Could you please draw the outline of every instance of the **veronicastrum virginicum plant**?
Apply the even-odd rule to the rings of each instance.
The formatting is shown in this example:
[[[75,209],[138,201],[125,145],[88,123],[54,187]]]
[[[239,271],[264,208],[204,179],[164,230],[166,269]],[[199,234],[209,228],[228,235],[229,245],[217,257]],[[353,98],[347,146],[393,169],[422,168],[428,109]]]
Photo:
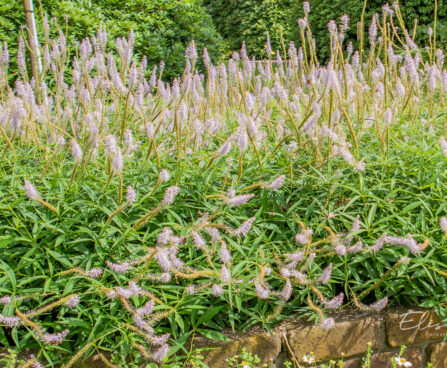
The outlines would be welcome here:
[[[446,146],[444,115],[447,79],[442,50],[419,48],[405,27],[396,4],[374,17],[369,28],[370,51],[356,50],[343,42],[350,18],[328,23],[332,54],[328,66],[319,65],[307,19],[300,19],[301,41],[277,52],[274,61],[267,42],[268,59],[260,63],[249,59],[244,47],[225,64],[214,65],[204,49],[205,76],[196,72],[198,53],[193,41],[186,52],[187,65],[183,75],[170,83],[161,80],[163,64],[149,69],[145,59],[132,59],[133,36],[116,40],[116,53],[106,50],[107,33],[101,27],[96,35],[82,41],[75,56],[69,54],[63,32],[57,40],[46,39],[42,47],[43,71],[37,80],[29,77],[25,63],[26,43],[21,39],[17,61],[20,73],[13,88],[7,84],[9,57],[6,44],[0,49],[0,115],[2,187],[0,201],[0,244],[3,256],[0,262],[1,344],[35,351],[27,366],[63,363],[67,368],[95,352],[105,365],[136,365],[146,360],[167,366],[183,359],[186,365],[193,358],[191,347],[197,334],[223,340],[222,328],[247,328],[258,323],[270,325],[295,312],[331,329],[335,323],[328,311],[351,306],[373,313],[382,310],[389,301],[434,306],[442,316],[445,297],[445,249],[447,180],[444,176]]]

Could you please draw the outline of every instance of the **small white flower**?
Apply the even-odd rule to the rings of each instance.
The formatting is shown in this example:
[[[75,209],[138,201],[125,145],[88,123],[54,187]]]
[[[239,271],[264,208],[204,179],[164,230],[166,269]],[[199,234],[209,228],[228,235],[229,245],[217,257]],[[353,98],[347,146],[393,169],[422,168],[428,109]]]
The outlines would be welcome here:
[[[247,364],[246,364],[241,368],[252,368]]]
[[[411,367],[412,365],[412,363],[407,361],[405,358],[396,356],[394,359],[397,363],[398,366],[407,367]]]
[[[304,355],[303,360],[306,363],[311,364],[315,362],[315,360],[313,356],[309,355]]]

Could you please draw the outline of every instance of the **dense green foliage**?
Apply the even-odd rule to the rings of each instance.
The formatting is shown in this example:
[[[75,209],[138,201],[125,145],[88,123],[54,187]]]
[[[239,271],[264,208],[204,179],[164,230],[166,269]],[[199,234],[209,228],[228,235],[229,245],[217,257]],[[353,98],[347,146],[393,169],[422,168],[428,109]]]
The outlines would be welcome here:
[[[329,36],[327,24],[332,19],[339,21],[342,15],[348,14],[350,18],[350,29],[347,33],[345,45],[351,40],[358,47],[357,36],[357,24],[361,19],[361,15],[364,3],[362,0],[309,0],[311,10],[308,19],[316,41],[319,55],[323,60],[327,60],[330,53],[329,46]],[[414,20],[418,19],[418,26],[415,41],[422,44],[428,44],[427,27],[433,26],[434,18],[435,2],[432,0],[405,0],[400,8],[401,13],[406,25],[412,34],[414,25]],[[437,26],[439,41],[438,46],[447,46],[447,38],[445,32],[447,24],[447,2],[444,0],[438,0],[438,22]],[[381,13],[384,2],[380,0],[368,0],[366,5],[365,18],[365,30],[367,35],[369,25],[374,13]],[[293,21],[296,25],[296,19],[303,17],[302,2],[295,2],[295,5],[291,11],[294,17]],[[299,40],[298,27],[294,26],[293,40]],[[394,26],[400,25],[394,17]],[[369,38],[365,36],[366,46]]]
[[[12,90],[7,81],[8,67],[0,50],[0,251],[0,344],[15,350],[35,349],[39,361],[72,367],[74,362],[95,352],[121,366],[135,367],[144,361],[166,366],[193,358],[190,341],[200,334],[216,340],[224,340],[223,328],[244,329],[255,325],[272,326],[288,315],[298,315],[329,329],[335,324],[329,310],[351,307],[377,313],[389,303],[431,306],[446,320],[447,209],[446,130],[447,78],[442,56],[422,64],[424,49],[396,44],[394,51],[406,50],[405,58],[382,59],[387,37],[377,38],[377,47],[366,51],[365,63],[342,58],[342,34],[333,32],[333,64],[322,68],[315,54],[299,57],[295,47],[289,47],[290,63],[252,63],[248,58],[215,65],[207,62],[208,74],[200,76],[191,68],[171,83],[147,77],[151,68],[128,56],[132,47],[122,40],[112,59],[107,55],[111,48],[100,36],[95,47],[84,46],[74,62],[72,53],[50,52],[45,59],[44,70],[48,88],[30,82],[24,72]],[[196,49],[189,47],[188,60],[194,67],[200,60]],[[65,43],[65,37],[45,40],[47,48]],[[74,37],[66,31],[71,49]],[[107,10],[119,14],[118,5]],[[72,65],[71,71],[61,66]]]
[[[292,41],[300,45],[299,29],[297,23],[298,19],[304,17],[303,8],[303,1],[293,0],[280,1],[272,0],[203,0],[204,5],[212,16],[218,30],[227,42],[230,50],[236,50],[240,48],[244,39],[249,53],[261,59],[265,57],[264,47],[266,39],[266,32],[269,31],[272,39],[272,48],[282,50],[282,46],[279,39],[279,28],[283,27],[284,40],[286,44]],[[329,57],[329,36],[327,26],[328,22],[333,19],[338,21],[342,15],[348,13],[350,17],[350,29],[347,33],[345,44],[352,40],[357,46],[357,24],[360,20],[364,2],[360,0],[309,0],[311,10],[308,19],[316,41],[318,55],[324,61]],[[435,5],[434,0],[411,0],[405,1],[401,9],[403,18],[408,28],[412,31],[415,19],[418,19],[418,26],[416,36],[416,43],[428,43],[427,29],[429,25],[433,26]],[[447,2],[443,0],[438,0],[438,22],[437,27],[439,39],[439,46],[447,46],[446,30],[447,22]],[[368,25],[374,13],[381,13],[384,2],[380,0],[368,0],[365,15],[365,21]],[[399,26],[396,20],[394,25]]]
[[[184,67],[184,54],[186,46],[194,39],[199,49],[207,47],[212,59],[217,60],[223,52],[223,40],[216,30],[210,17],[196,0],[157,0],[149,1],[141,0],[121,1],[117,0],[97,1],[75,0],[41,0],[42,12],[48,14],[49,19],[54,18],[67,36],[72,54],[76,52],[74,40],[80,41],[84,38],[95,34],[101,24],[105,25],[109,35],[109,44],[112,45],[116,37],[125,37],[132,28],[135,34],[135,53],[139,59],[144,55],[148,58],[149,65],[153,66],[158,65],[162,59],[165,63],[165,78],[169,79],[180,74]],[[21,24],[25,24],[23,6],[21,1],[12,1],[0,3],[0,40],[7,40],[12,62],[12,71],[16,70],[15,56],[17,52],[17,42]],[[35,0],[35,10],[39,36],[42,42],[44,32],[39,2]],[[51,37],[57,36],[57,30],[53,25]]]
[[[271,42],[273,50],[282,49],[280,38],[280,29],[282,28],[283,35],[285,42],[291,39],[292,29],[296,26],[290,23],[291,11],[296,0],[286,0],[282,1],[272,0],[245,0],[241,1],[225,0],[204,0],[204,4],[211,15],[218,30],[227,42],[229,50],[239,50],[244,40],[249,56],[254,56],[257,58],[265,58],[266,33],[270,33]]]

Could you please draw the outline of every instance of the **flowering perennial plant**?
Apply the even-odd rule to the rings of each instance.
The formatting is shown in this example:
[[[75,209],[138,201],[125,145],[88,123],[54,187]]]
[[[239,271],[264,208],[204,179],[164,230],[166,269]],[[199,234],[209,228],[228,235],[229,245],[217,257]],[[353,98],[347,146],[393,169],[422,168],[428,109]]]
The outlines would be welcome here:
[[[445,253],[447,179],[444,175],[446,147],[443,111],[446,105],[447,77],[442,51],[418,48],[402,21],[398,7],[388,8],[372,19],[368,35],[373,46],[367,53],[344,44],[344,36],[350,25],[347,15],[328,24],[332,53],[328,65],[319,64],[308,20],[300,19],[301,39],[276,53],[276,59],[260,62],[250,59],[244,46],[227,63],[215,64],[204,51],[205,76],[195,70],[200,53],[193,41],[187,49],[185,73],[171,82],[162,80],[162,65],[149,68],[145,60],[133,60],[134,34],[116,40],[116,53],[107,50],[105,29],[80,43],[78,53],[70,56],[62,29],[57,39],[44,41],[42,73],[38,78],[29,78],[24,62],[27,51],[22,38],[17,57],[20,72],[13,88],[8,85],[7,45],[0,45],[0,124],[3,188],[0,199],[0,248],[4,254],[0,262],[1,344],[39,350],[28,365],[63,363],[66,368],[95,352],[106,365],[140,364],[144,360],[163,366],[168,360],[187,359],[186,342],[198,333],[222,341],[224,327],[247,328],[257,323],[272,324],[297,311],[329,330],[335,325],[331,310],[349,306],[373,313],[381,311],[390,302],[421,303],[424,297],[439,308],[445,298]],[[76,351],[70,358],[64,357],[61,351]],[[305,15],[311,11],[306,1]]]

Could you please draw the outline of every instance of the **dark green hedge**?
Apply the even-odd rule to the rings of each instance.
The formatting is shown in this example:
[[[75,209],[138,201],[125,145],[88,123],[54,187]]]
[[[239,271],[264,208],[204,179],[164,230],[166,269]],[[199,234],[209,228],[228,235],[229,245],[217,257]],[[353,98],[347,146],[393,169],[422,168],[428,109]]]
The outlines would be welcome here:
[[[360,22],[363,5],[363,0],[309,0],[311,7],[311,11],[309,17],[309,22],[316,38],[317,48],[320,57],[326,60],[329,54],[329,36],[327,28],[327,23],[332,19],[339,21],[340,17],[344,14],[348,14],[350,18],[350,29],[348,32],[346,42],[351,41],[356,45],[357,41],[357,23]],[[418,27],[417,31],[416,42],[423,46],[428,45],[428,39],[427,30],[428,26],[433,26],[435,4],[434,0],[401,0],[399,3],[401,12],[408,29],[413,30],[414,20],[418,18]],[[438,0],[438,23],[437,27],[438,35],[438,46],[443,47],[447,46],[447,36],[446,32],[447,18],[447,0]],[[374,13],[381,13],[383,4],[387,1],[375,0],[368,0],[365,15],[365,40],[367,46],[367,37],[368,27]],[[296,19],[304,16],[302,8],[302,0],[296,3],[291,11]],[[294,27],[292,37],[298,39],[298,27]],[[397,19],[394,16],[394,22],[395,26],[399,26]],[[389,1],[390,6],[393,1]]]
[[[170,78],[181,73],[184,66],[184,50],[193,38],[200,51],[206,46],[211,56],[215,61],[224,51],[224,42],[214,26],[212,19],[198,1],[194,0],[108,0],[94,1],[72,0],[41,0],[43,11],[48,13],[49,18],[55,17],[58,24],[65,30],[66,18],[68,27],[67,36],[69,41],[75,39],[80,40],[85,37],[95,34],[100,24],[104,23],[108,31],[110,43],[117,37],[127,36],[132,28],[135,33],[135,52],[138,56],[147,55],[149,65],[157,65],[161,60],[165,60],[165,77]],[[0,2],[0,39],[8,42],[13,63],[17,49],[17,41],[21,25],[25,23],[22,1]],[[42,24],[39,9],[39,0],[35,0],[36,14],[41,38],[43,34]],[[53,28],[53,36],[57,30]]]
[[[280,49],[280,27],[283,27],[283,34],[286,42],[291,39],[292,30],[295,26],[291,21],[292,10],[297,0],[203,0],[203,4],[211,15],[218,30],[223,37],[227,42],[229,50],[239,50],[245,39],[247,51],[250,55],[259,58],[265,58],[266,33],[269,31],[273,50]]]
[[[221,34],[227,41],[230,49],[239,49],[244,39],[249,53],[253,54],[258,58],[265,56],[264,49],[267,29],[270,33],[273,49],[280,48],[279,37],[279,28],[283,26],[285,43],[292,41],[299,43],[299,31],[296,20],[304,16],[302,6],[304,0],[203,0],[204,5],[213,18],[217,28]],[[329,55],[329,39],[327,24],[331,19],[339,20],[343,14],[349,14],[351,28],[348,32],[346,42],[353,41],[356,45],[357,33],[357,24],[360,20],[363,4],[363,0],[309,0],[311,11],[309,17],[309,22],[316,39],[318,56],[324,61]],[[408,28],[412,29],[416,17],[419,25],[416,40],[424,46],[428,38],[426,31],[428,26],[433,24],[434,16],[434,0],[401,0],[400,5],[403,16]],[[447,0],[438,0],[438,42],[440,46],[447,46]],[[366,11],[365,20],[368,24],[364,27],[366,31],[373,14],[382,10],[382,5],[387,2],[383,0],[368,0]],[[398,26],[397,19],[394,25]],[[393,0],[389,0],[390,6]]]

